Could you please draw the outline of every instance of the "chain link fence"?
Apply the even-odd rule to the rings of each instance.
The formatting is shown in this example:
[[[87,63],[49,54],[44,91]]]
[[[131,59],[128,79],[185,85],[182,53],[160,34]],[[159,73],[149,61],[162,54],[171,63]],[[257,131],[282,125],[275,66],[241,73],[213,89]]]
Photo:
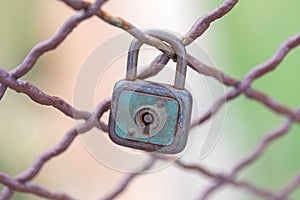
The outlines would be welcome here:
[[[42,186],[32,183],[32,181],[46,164],[53,158],[62,154],[70,147],[79,134],[86,134],[95,127],[107,133],[107,122],[101,121],[102,115],[110,109],[110,98],[100,103],[93,113],[88,112],[77,109],[60,97],[49,95],[30,82],[19,79],[32,70],[41,56],[61,45],[74,29],[84,21],[94,16],[113,26],[122,29],[141,41],[156,48],[161,49],[162,42],[158,42],[151,37],[144,35],[142,31],[123,18],[114,16],[101,8],[107,2],[103,0],[98,0],[93,3],[79,0],[59,0],[77,12],[65,22],[54,36],[34,46],[25,58],[22,63],[9,72],[0,67],[0,100],[8,89],[25,94],[38,104],[53,107],[67,116],[76,120],[85,120],[85,122],[70,129],[56,146],[40,154],[28,169],[19,174],[12,176],[0,171],[0,183],[5,186],[0,195],[1,200],[10,199],[15,192],[30,193],[48,199],[75,199],[77,198],[60,192],[53,192]],[[192,55],[188,55],[188,64],[190,68],[203,75],[215,78],[220,83],[230,88],[226,94],[222,96],[195,121],[191,123],[191,128],[201,125],[217,113],[224,104],[237,98],[242,95],[261,104],[278,115],[286,117],[286,121],[279,127],[264,136],[254,150],[241,160],[227,173],[217,172],[198,164],[190,164],[178,159],[173,163],[183,170],[193,172],[206,177],[211,181],[211,186],[204,190],[199,199],[206,200],[225,186],[229,185],[263,199],[271,199],[276,200],[291,199],[290,195],[300,186],[300,172],[279,190],[271,191],[239,178],[240,173],[259,159],[270,145],[287,134],[294,123],[300,122],[300,109],[294,110],[278,102],[267,94],[251,86],[253,82],[276,69],[292,49],[300,45],[300,34],[296,34],[282,43],[271,57],[260,65],[253,67],[240,81],[202,62]],[[239,0],[225,0],[221,5],[199,18],[181,40],[186,46],[192,43],[204,33],[213,22],[223,17],[234,9]],[[153,76],[162,70],[172,56],[163,53],[154,59],[148,67],[138,75],[141,79]],[[143,175],[138,173],[129,173],[116,187],[114,191],[100,199],[113,199],[121,195],[124,191],[135,178]],[[149,169],[157,162],[163,162],[172,158],[154,154],[141,168],[141,172]]]

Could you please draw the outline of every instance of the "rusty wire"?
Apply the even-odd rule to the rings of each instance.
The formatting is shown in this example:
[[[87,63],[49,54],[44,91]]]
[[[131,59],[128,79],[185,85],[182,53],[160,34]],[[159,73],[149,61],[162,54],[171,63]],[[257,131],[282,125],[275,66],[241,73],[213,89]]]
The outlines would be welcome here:
[[[110,98],[107,99],[100,103],[93,113],[78,110],[61,98],[47,94],[31,83],[19,79],[31,71],[38,59],[46,53],[58,47],[71,33],[81,22],[95,15],[109,24],[122,29],[143,42],[160,49],[169,49],[169,47],[159,40],[146,35],[132,24],[122,18],[113,16],[101,8],[107,0],[98,0],[93,3],[77,0],[59,0],[78,12],[66,21],[55,35],[49,39],[38,44],[30,51],[21,64],[10,72],[0,68],[0,99],[4,96],[6,89],[9,88],[17,92],[22,93],[28,96],[35,102],[41,105],[52,106],[73,119],[84,119],[85,122],[70,129],[56,146],[40,154],[28,169],[13,177],[0,171],[0,183],[6,186],[0,194],[0,200],[10,199],[15,191],[26,193],[30,193],[44,198],[61,200],[64,199],[74,199],[76,198],[62,193],[52,192],[41,186],[30,183],[49,160],[56,156],[61,155],[73,142],[79,134],[86,134],[91,128],[95,127],[107,132],[107,125],[100,120],[103,114],[110,109]],[[296,34],[284,42],[269,60],[253,68],[242,80],[238,80],[214,68],[207,65],[191,55],[188,55],[188,65],[198,73],[215,78],[222,84],[234,88],[221,97],[196,121],[192,122],[191,128],[203,123],[213,115],[217,113],[221,106],[228,101],[232,100],[243,94],[247,97],[261,103],[271,110],[278,114],[286,116],[287,120],[284,124],[265,136],[253,151],[246,157],[237,163],[228,174],[224,173],[215,172],[198,164],[187,164],[178,159],[174,165],[187,171],[193,171],[212,180],[212,185],[201,194],[200,199],[206,199],[223,186],[228,185],[242,189],[254,195],[267,199],[279,200],[280,199],[290,199],[288,196],[300,186],[300,173],[279,191],[271,191],[257,186],[244,180],[237,180],[238,174],[243,170],[259,159],[267,148],[275,141],[286,135],[294,122],[300,122],[300,109],[294,110],[277,102],[276,100],[264,93],[251,87],[252,82],[260,78],[266,74],[277,68],[285,57],[291,50],[300,45],[300,34]],[[186,45],[190,44],[204,33],[209,28],[211,23],[223,17],[235,7],[239,0],[225,0],[220,6],[209,12],[197,20],[187,33],[182,38],[182,42]],[[139,74],[139,78],[146,78],[157,74],[168,63],[169,59],[175,59],[173,55],[167,54],[160,54],[151,62],[148,68]],[[121,183],[110,194],[100,199],[113,199],[124,191],[139,173],[132,173],[127,175]],[[149,160],[142,169],[142,172],[152,167],[157,160],[165,161],[170,158],[153,154]]]

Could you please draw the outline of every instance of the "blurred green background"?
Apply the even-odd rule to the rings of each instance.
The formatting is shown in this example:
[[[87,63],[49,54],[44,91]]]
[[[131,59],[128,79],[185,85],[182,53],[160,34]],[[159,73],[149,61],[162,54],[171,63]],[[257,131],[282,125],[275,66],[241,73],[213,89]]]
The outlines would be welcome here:
[[[250,70],[255,66],[263,62],[272,56],[275,51],[283,41],[299,32],[300,23],[299,19],[300,1],[295,0],[291,1],[280,0],[276,1],[267,0],[265,1],[240,1],[233,11],[223,19],[213,25],[216,31],[222,36],[224,46],[215,49],[222,58],[218,63],[219,66],[223,71],[232,76],[241,79]],[[300,130],[298,124],[295,124],[287,135],[274,143],[266,152],[263,157],[242,173],[242,177],[244,177],[259,185],[269,188],[276,189],[287,183],[298,173],[300,168],[299,145]],[[285,121],[283,117],[273,113],[260,104],[243,96],[231,103],[227,104],[227,120],[229,119],[230,126],[225,126],[226,132],[232,132],[232,143],[240,147],[240,154],[245,155],[252,150],[264,135],[279,126]],[[265,92],[279,102],[292,108],[299,106],[300,98],[299,87],[300,75],[299,71],[300,55],[300,48],[296,48],[290,53],[279,67],[274,71],[254,82],[253,87]],[[300,197],[300,192],[298,191],[294,195],[298,200]],[[254,199],[252,196],[248,199]]]
[[[300,0],[285,0],[245,1],[241,0],[231,13],[222,19],[214,23],[204,37],[212,35],[209,50],[218,68],[230,75],[240,79],[255,66],[269,59],[283,41],[300,31]],[[8,91],[5,98],[0,103],[0,119],[1,123],[0,142],[0,171],[13,175],[23,170],[30,164],[36,153],[42,151],[47,146],[52,146],[42,137],[46,137],[44,131],[46,122],[39,119],[47,109],[30,102],[27,97],[21,96],[12,91]],[[0,1],[0,66],[8,70],[12,69],[19,64],[32,46],[42,39],[47,39],[39,35],[41,27],[37,26],[40,2],[36,0],[26,1],[4,1]],[[284,117],[278,115],[267,109],[262,105],[242,96],[227,105],[227,114],[224,133],[229,134],[232,143],[238,151],[236,157],[232,158],[236,161],[240,160],[252,150],[264,135],[279,126],[285,121]],[[299,143],[300,131],[299,125],[295,124],[288,135],[277,141],[267,150],[263,157],[242,173],[242,177],[265,188],[276,189],[287,183],[297,174],[300,169]],[[300,47],[290,53],[279,67],[273,72],[256,81],[253,86],[271,96],[279,102],[293,108],[300,104],[299,82],[300,78],[299,68],[300,58]],[[45,82],[41,75],[48,72],[37,66],[26,78],[32,82],[44,86]],[[222,1],[203,1],[197,2],[189,0],[188,3],[201,7],[205,4],[207,11],[219,5]],[[30,195],[16,194],[13,199],[33,199]],[[244,199],[257,199],[254,197],[243,193]],[[193,16],[198,16],[197,7],[193,7]],[[293,193],[296,199],[300,199],[300,191]],[[42,182],[46,184],[55,184],[45,178]],[[26,140],[28,132],[33,139]],[[40,60],[38,66],[47,63]],[[45,15],[56,14],[54,11]]]

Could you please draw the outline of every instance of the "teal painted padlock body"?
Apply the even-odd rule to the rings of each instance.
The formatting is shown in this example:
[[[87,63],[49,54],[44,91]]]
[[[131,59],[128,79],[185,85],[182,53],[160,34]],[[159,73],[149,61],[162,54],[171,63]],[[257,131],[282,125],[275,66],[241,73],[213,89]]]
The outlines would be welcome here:
[[[174,133],[176,130],[176,124],[178,116],[178,103],[174,99],[168,98],[162,98],[161,96],[133,91],[124,91],[120,93],[118,100],[118,109],[116,115],[116,121],[115,132],[118,137],[125,139],[148,143],[155,145],[159,145],[163,146],[170,145],[174,140]],[[156,126],[153,131],[149,130],[148,133],[144,133],[143,124],[138,122],[138,112],[142,110],[147,110],[152,109],[156,115],[155,114],[155,118],[157,122],[151,126]],[[161,101],[165,106],[158,105]],[[163,123],[163,126],[159,126],[158,123]],[[131,134],[127,134],[131,132]]]
[[[187,55],[185,48],[180,39],[172,34],[161,31],[145,31],[144,33],[168,43],[172,47],[170,55],[174,53],[174,57],[177,63],[175,77],[174,86],[162,84],[137,79],[137,69],[138,53],[140,48],[143,43],[137,39],[133,40],[128,51],[126,79],[118,82],[115,86],[113,91],[109,121],[109,137],[117,144],[133,148],[152,152],[167,153],[171,154],[178,153],[185,148],[187,141],[191,115],[192,103],[192,97],[188,90],[184,89],[187,65],[186,59]]]
[[[125,146],[148,151],[156,151],[162,153],[177,153],[183,150],[187,142],[191,111],[192,99],[191,94],[186,89],[177,89],[171,86],[140,80],[133,81],[121,80],[115,85],[113,95],[109,123],[109,137],[116,143]],[[153,120],[149,127],[145,126],[141,118],[143,113],[148,113],[153,116]]]

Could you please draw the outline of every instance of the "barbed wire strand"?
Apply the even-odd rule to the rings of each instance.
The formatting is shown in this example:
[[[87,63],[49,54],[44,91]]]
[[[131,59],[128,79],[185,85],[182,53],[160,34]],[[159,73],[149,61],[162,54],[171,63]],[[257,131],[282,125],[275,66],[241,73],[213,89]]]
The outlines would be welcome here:
[[[32,70],[37,60],[47,52],[56,49],[81,22],[95,15],[110,24],[126,31],[133,36],[145,43],[160,49],[164,53],[157,56],[151,63],[148,68],[139,75],[140,79],[156,75],[165,65],[171,59],[176,60],[171,51],[170,47],[159,40],[146,35],[129,22],[119,17],[115,17],[102,10],[101,6],[107,1],[99,0],[92,4],[88,2],[77,0],[58,0],[63,2],[78,12],[67,20],[53,37],[45,41],[38,44],[31,50],[22,63],[9,73],[0,68],[0,100],[3,96],[7,87],[27,95],[38,104],[52,106],[59,110],[67,116],[77,119],[85,119],[86,122],[71,129],[67,132],[59,144],[40,155],[36,160],[31,167],[15,177],[10,177],[4,173],[0,173],[0,182],[6,186],[0,195],[1,200],[9,199],[15,191],[30,193],[50,199],[73,199],[69,196],[61,193],[51,193],[41,186],[30,184],[28,181],[32,180],[40,171],[45,164],[52,158],[61,154],[70,146],[79,133],[85,133],[95,126],[107,133],[107,126],[104,122],[100,121],[101,116],[109,109],[110,99],[106,99],[95,109],[95,113],[91,113],[78,110],[59,97],[52,96],[45,93],[31,83],[26,81],[18,80],[23,76]],[[227,101],[235,98],[244,93],[248,98],[256,100],[260,102],[275,112],[290,117],[284,125],[265,137],[257,147],[251,154],[236,165],[229,175],[209,171],[201,166],[184,164],[180,160],[174,163],[186,170],[195,170],[206,176],[211,178],[217,183],[206,190],[200,199],[206,199],[206,194],[208,196],[225,184],[230,184],[236,187],[244,188],[249,192],[268,199],[288,199],[289,194],[299,187],[300,181],[299,175],[281,190],[276,193],[265,190],[245,181],[239,181],[235,180],[238,173],[246,167],[248,167],[261,156],[267,147],[274,141],[285,135],[294,121],[300,121],[299,113],[279,103],[264,93],[250,87],[252,82],[257,79],[276,68],[290,51],[300,44],[300,35],[298,34],[289,39],[281,45],[272,58],[260,65],[252,69],[242,80],[238,80],[231,77],[216,69],[206,65],[190,55],[188,57],[189,66],[200,73],[215,78],[224,85],[236,87],[219,99],[213,105],[198,121],[193,123],[192,127],[201,124],[215,114],[222,105]],[[183,44],[188,45],[203,34],[209,27],[212,22],[221,18],[231,11],[238,2],[237,0],[225,0],[220,6],[200,18],[182,38]],[[123,181],[111,194],[103,199],[112,199],[121,194],[137,175],[133,173],[127,175]],[[149,169],[154,163],[156,159],[150,158],[141,171]]]

